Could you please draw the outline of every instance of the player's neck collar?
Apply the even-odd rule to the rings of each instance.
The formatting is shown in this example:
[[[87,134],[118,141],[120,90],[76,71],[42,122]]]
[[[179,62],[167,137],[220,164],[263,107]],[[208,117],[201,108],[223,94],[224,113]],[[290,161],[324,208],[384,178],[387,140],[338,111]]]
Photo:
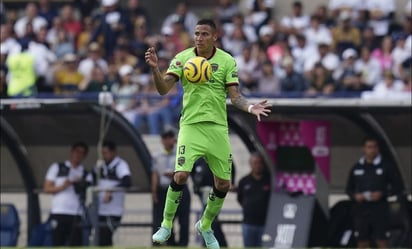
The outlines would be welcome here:
[[[217,50],[215,46],[213,46],[213,50],[211,55],[207,58],[206,59],[208,60],[212,58],[215,54]],[[198,52],[196,47],[195,46],[194,51],[197,57],[198,56],[199,56]]]

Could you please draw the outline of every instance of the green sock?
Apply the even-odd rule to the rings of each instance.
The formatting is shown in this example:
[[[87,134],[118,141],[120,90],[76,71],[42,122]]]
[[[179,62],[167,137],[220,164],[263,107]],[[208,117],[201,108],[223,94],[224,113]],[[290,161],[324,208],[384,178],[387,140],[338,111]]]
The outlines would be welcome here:
[[[202,216],[201,221],[201,229],[205,231],[209,230],[211,229],[211,225],[213,221],[220,211],[223,205],[225,198],[221,198],[217,197],[213,191],[213,190],[209,193],[209,197],[207,201],[207,204]]]
[[[182,191],[173,191],[171,187],[169,186],[167,193],[163,215],[163,220],[161,226],[164,227],[168,228],[172,228],[173,220],[177,209],[179,205],[180,201],[182,197]]]

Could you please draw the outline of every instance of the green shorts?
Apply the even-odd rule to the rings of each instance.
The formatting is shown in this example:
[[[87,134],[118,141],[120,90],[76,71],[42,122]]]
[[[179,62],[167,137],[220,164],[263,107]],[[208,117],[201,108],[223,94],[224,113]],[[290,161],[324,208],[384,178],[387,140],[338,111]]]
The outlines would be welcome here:
[[[177,142],[176,157],[175,172],[180,171],[191,172],[194,164],[199,157],[204,157],[214,175],[219,178],[225,180],[231,180],[232,160],[231,149],[228,132],[228,127],[209,122],[201,122],[182,126],[180,129]]]

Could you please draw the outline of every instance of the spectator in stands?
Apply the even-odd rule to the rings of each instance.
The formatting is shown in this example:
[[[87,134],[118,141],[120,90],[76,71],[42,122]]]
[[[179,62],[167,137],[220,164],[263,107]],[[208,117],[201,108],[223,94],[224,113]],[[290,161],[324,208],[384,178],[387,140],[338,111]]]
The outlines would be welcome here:
[[[281,92],[284,93],[303,93],[307,88],[307,82],[303,75],[299,73],[294,70],[294,62],[292,57],[288,56],[288,57],[283,58],[282,63],[281,62],[282,67],[285,71],[286,74],[284,78],[281,78],[280,82],[281,86]]]
[[[391,70],[393,65],[393,59],[391,55],[392,49],[392,39],[390,36],[386,36],[381,40],[381,44],[380,47],[373,50],[371,54],[371,56],[379,61],[381,68],[382,71],[389,70]]]
[[[281,87],[280,85],[280,81],[275,72],[273,64],[268,60],[261,65],[261,69],[259,70],[260,76],[258,77],[257,84],[257,88],[255,92],[256,93],[260,95],[276,95],[280,94]]]
[[[94,12],[98,9],[100,0],[73,0],[74,5],[80,12],[81,17],[83,18],[88,16],[92,16],[93,12]]]
[[[339,84],[344,82],[345,80],[349,80],[354,76],[356,72],[355,67],[355,62],[358,56],[358,54],[355,49],[351,48],[349,48],[342,52],[342,60],[340,64],[337,69],[333,72],[332,76],[335,81]]]
[[[399,96],[402,91],[403,93],[404,86],[404,82],[398,79],[396,79],[392,71],[390,70],[386,70],[383,74],[383,79],[379,82],[373,87],[373,93],[372,91],[373,96],[380,98],[395,98]]]
[[[9,54],[6,61],[8,71],[7,90],[7,95],[10,97],[29,97],[37,95],[36,79],[37,75],[35,68],[35,60],[34,55],[27,51],[27,44],[24,44],[21,48],[21,52]]]
[[[354,233],[357,243],[358,248],[369,248],[373,240],[378,248],[388,248],[387,238],[388,240],[389,210],[387,201],[387,197],[391,195],[403,195],[404,185],[400,174],[396,166],[380,153],[379,140],[373,137],[366,137],[363,141],[363,155],[350,171],[347,182],[346,189],[347,194],[353,202],[352,219],[355,232]]]
[[[246,39],[249,43],[253,43],[257,41],[257,36],[256,32],[254,28],[251,24],[245,23],[245,19],[242,13],[237,13],[232,16],[231,21],[224,24],[222,26],[223,32],[224,30],[223,38],[232,36],[235,29],[241,29]]]
[[[331,12],[331,16],[337,17],[341,15],[342,12],[347,12],[349,13],[352,20],[357,18],[359,14],[359,10],[363,7],[363,3],[361,1],[355,0],[329,0],[329,2],[328,7]]]
[[[42,17],[38,15],[38,9],[36,4],[34,3],[28,3],[25,8],[25,15],[19,19],[18,19],[14,25],[14,30],[17,37],[18,38],[22,38],[25,36],[26,32],[27,24],[31,24],[34,31],[35,30],[39,30],[41,26],[42,27],[48,25],[47,20]]]
[[[76,44],[77,53],[82,57],[86,56],[86,55],[88,51],[88,45],[95,43],[93,42],[91,43],[89,42],[91,38],[93,30],[94,30],[94,25],[92,17],[88,16],[87,16],[83,18],[82,22],[83,28],[81,32],[80,32],[78,36],[75,44]],[[102,44],[103,37],[100,37],[101,39],[98,38],[96,43],[98,44]],[[102,50],[102,56],[104,56]]]
[[[110,57],[113,53],[114,49],[117,44],[117,40],[122,34],[128,30],[132,30],[130,20],[123,10],[119,6],[118,0],[102,0],[101,5],[103,12],[97,15],[93,20],[98,23],[94,30],[90,39],[90,42],[96,42],[100,36],[104,37],[104,43],[103,47],[106,52],[105,56]]]
[[[363,83],[364,82],[371,87],[375,85],[381,80],[382,76],[382,72],[380,64],[378,60],[372,57],[371,56],[371,48],[367,46],[362,46],[360,50],[360,58],[356,60],[355,65],[355,71],[360,72],[362,72]]]
[[[263,236],[271,190],[271,183],[270,176],[264,163],[261,155],[257,153],[252,153],[249,160],[249,164],[251,169],[250,173],[242,178],[239,182],[237,192],[237,200],[242,208],[243,217],[242,226],[242,230],[244,247],[262,247],[262,236]]]
[[[143,133],[144,131],[144,122],[146,122],[149,134],[160,134],[162,130],[167,129],[173,126],[173,120],[175,119],[173,109],[171,103],[173,99],[173,95],[177,94],[178,89],[175,87],[171,90],[169,95],[162,98],[157,98],[157,92],[154,83],[152,79],[149,80],[148,83],[144,82],[144,76],[140,83],[142,89],[142,93],[146,96],[140,97],[138,102],[138,106],[135,110],[136,114],[134,124],[137,129]],[[159,53],[158,62],[159,70],[162,70],[162,72],[166,72],[169,61],[162,53]]]
[[[257,82],[259,74],[259,63],[256,57],[256,53],[251,45],[246,45],[243,49],[241,54],[234,57],[238,68],[238,73],[240,88],[243,93],[249,93],[255,92],[258,86]]]
[[[335,82],[332,77],[331,75],[323,65],[323,64],[319,62],[317,63],[316,63],[314,68],[311,72],[311,76],[309,77],[308,84],[308,88],[306,92],[309,95],[329,95],[334,92],[336,85],[335,87]]]
[[[21,47],[17,40],[13,37],[11,33],[12,32],[11,28],[13,27],[9,24],[10,23],[0,24],[0,44],[1,50],[4,55],[20,52],[21,48]]]
[[[357,50],[361,44],[361,35],[360,30],[356,27],[352,27],[351,15],[349,11],[342,11],[339,15],[338,21],[338,25],[331,30],[333,38],[332,48],[339,56],[346,48],[352,48]]]
[[[374,35],[372,27],[365,27],[362,31],[362,40],[361,42],[362,46],[365,46],[370,48],[371,50],[372,51],[379,47],[380,45],[380,43],[378,39],[376,39],[375,35]]]
[[[302,33],[304,34],[309,45],[317,46],[319,42],[321,42],[324,40],[328,40],[332,41],[332,36],[330,30],[325,26],[321,24],[321,21],[319,17],[315,15],[312,15],[310,19],[310,26],[305,29]]]
[[[161,142],[163,146],[161,150],[156,153],[153,157],[151,189],[152,190],[153,210],[153,234],[161,225],[164,206],[165,206],[167,190],[173,177],[176,158],[176,150],[175,146],[176,140],[176,135],[173,129],[165,129],[161,134]],[[188,246],[189,240],[189,231],[190,209],[191,201],[190,192],[187,186],[185,186],[182,192],[180,204],[177,210],[176,217],[179,224],[179,232],[178,241],[173,231],[171,237],[167,242],[167,246]],[[153,242],[153,245],[158,245],[157,243]]]
[[[342,82],[337,86],[340,91],[342,91],[355,94],[359,94],[366,91],[371,91],[372,87],[364,82],[363,76],[362,72],[356,72],[353,77],[350,78],[343,82]]]
[[[315,11],[315,15],[318,16],[319,19],[321,24],[329,28],[330,28],[336,24],[336,22],[334,16],[330,16],[329,13],[327,6],[322,4],[317,7]]]
[[[149,35],[149,31],[148,22],[145,18],[144,16],[138,16],[135,21],[134,23],[134,27],[133,36],[131,39],[130,44],[132,53],[136,56],[138,60],[137,63],[137,67],[141,69],[141,72],[148,72],[148,68],[144,61],[144,54],[145,52],[149,47],[147,40]]]
[[[129,50],[130,47],[126,45],[117,45],[112,52],[113,56],[109,59],[109,67],[113,67],[116,73],[120,68],[120,67],[124,65],[128,65],[134,68],[137,65],[138,61],[137,57],[130,53]]]
[[[100,191],[98,195],[99,237],[98,246],[113,246],[113,235],[115,231],[120,224],[124,212],[125,194],[125,190],[131,187],[131,172],[128,162],[123,159],[118,155],[116,142],[107,140],[102,143],[101,153],[103,161],[101,165],[96,165],[92,172],[93,184],[105,191]]]
[[[390,23],[393,21],[395,12],[395,0],[369,0],[365,2],[365,8],[368,13],[369,20],[368,22],[368,26],[372,27],[377,40],[380,41],[382,40],[384,36],[389,35],[389,31]]]
[[[90,78],[85,78],[85,79],[79,87],[80,90],[86,92],[92,92],[111,91],[111,87],[113,83],[109,80],[108,79],[103,69],[97,66],[92,69]]]
[[[52,25],[54,18],[58,16],[58,12],[56,8],[55,8],[51,5],[50,0],[39,0],[38,3],[39,7],[38,8],[38,15],[46,20],[48,24],[48,28],[50,28]]]
[[[128,30],[128,33],[133,32],[133,25],[135,25],[136,25],[136,21],[139,19],[144,19],[145,21],[145,27],[147,30],[147,32],[150,32],[151,28],[151,19],[148,12],[147,12],[146,8],[141,5],[141,0],[127,0],[126,11],[126,15],[127,15],[129,19],[129,24],[133,24],[130,26],[131,30]]]
[[[393,41],[395,45],[391,53],[391,56],[393,60],[393,65],[392,70],[397,78],[398,78],[402,77],[400,73],[400,69],[402,62],[406,60],[407,58],[411,56],[411,45],[408,46],[406,43],[407,36],[401,33],[394,34]]]
[[[89,79],[91,75],[93,68],[97,67],[101,68],[102,71],[103,69],[104,74],[108,73],[108,66],[107,61],[103,58],[102,57],[102,52],[100,46],[97,42],[93,42],[88,45],[87,56],[87,57],[81,60],[78,67],[78,71],[86,78]]]
[[[78,62],[78,58],[76,54],[70,53],[64,56],[62,60],[63,62],[62,66],[55,71],[54,76],[54,93],[57,94],[70,95],[75,94],[79,92],[79,87],[84,78],[84,77],[77,69]]]
[[[59,31],[68,32],[64,29],[63,24],[61,19],[59,16],[55,16],[52,21],[51,27],[49,29],[48,27],[47,33],[46,40],[49,45],[53,47],[58,41],[58,35]]]
[[[82,164],[88,153],[88,145],[83,142],[74,142],[71,147],[70,155],[68,160],[51,164],[46,174],[43,189],[45,193],[52,194],[50,215],[50,219],[52,230],[52,234],[53,246],[79,246],[83,245],[82,237],[82,230],[81,223],[84,212],[85,183],[87,172]]]
[[[215,8],[214,11],[214,15],[216,19],[222,25],[232,22],[232,17],[237,14],[241,12],[240,11],[239,5],[232,0],[219,0],[218,4]]]
[[[247,14],[246,12],[245,22],[251,25],[255,28],[257,34],[259,32],[260,28],[264,25],[268,23],[272,16],[272,13],[275,7],[275,0],[247,0],[246,4],[246,8]]]
[[[68,4],[65,4],[61,9],[60,15],[62,22],[62,24],[64,28],[68,33],[70,37],[73,41],[76,40],[83,28],[82,24],[75,16],[74,10],[72,6]]]
[[[123,114],[126,119],[133,125],[135,118],[136,114],[135,110],[137,103],[137,101],[134,95],[140,91],[139,86],[132,81],[132,75],[134,70],[132,66],[126,64],[121,66],[118,72],[119,78],[118,82],[114,83],[111,88],[111,92],[114,94],[115,100],[113,104],[114,105],[114,109]]]
[[[53,44],[53,46],[51,46],[52,51],[56,56],[59,60],[60,59],[65,55],[71,53],[75,53],[75,49],[74,45],[67,32],[63,30],[59,30],[57,34],[57,38],[56,43]]]
[[[189,3],[186,1],[180,1],[176,4],[176,8],[174,12],[169,14],[164,20],[162,24],[162,29],[166,27],[167,26],[171,27],[173,23],[174,23],[179,20],[182,20],[185,28],[187,32],[191,35],[194,34],[194,27],[195,27],[198,20],[198,18],[196,14],[192,11],[190,9]]]
[[[339,57],[332,51],[331,52],[330,46],[332,41],[327,39],[324,40],[320,41],[319,42],[317,48],[317,53],[312,55],[308,60],[306,60],[304,67],[304,74],[306,75],[310,75],[310,71],[314,69],[314,67],[317,62],[321,62],[324,67],[331,73],[335,70],[336,70],[340,63]]]
[[[304,71],[304,66],[307,61],[315,54],[317,54],[317,44],[314,46],[310,44],[307,43],[307,41],[306,37],[302,34],[297,34],[296,37],[297,42],[296,46],[295,46],[291,48],[291,53],[295,61],[294,62],[295,70],[299,73],[303,73]]]
[[[292,11],[291,15],[284,15],[281,19],[280,23],[281,31],[282,32],[288,35],[289,39],[289,44],[290,46],[294,46],[296,44],[295,37],[296,34],[301,33],[310,25],[310,20],[309,16],[305,15],[303,11],[303,5],[301,1],[294,1],[292,4]]]
[[[212,189],[214,184],[214,180],[212,172],[211,172],[207,163],[204,157],[202,157],[195,161],[191,174],[191,178],[193,183],[193,192],[198,196],[201,203],[203,210],[206,206],[208,197]],[[227,241],[224,233],[222,229],[222,225],[218,217],[212,222],[212,227],[215,236],[221,247],[227,247]],[[232,183],[231,190],[234,191],[235,187],[233,183],[235,175],[235,170],[232,170]],[[202,242],[203,246],[205,244]]]

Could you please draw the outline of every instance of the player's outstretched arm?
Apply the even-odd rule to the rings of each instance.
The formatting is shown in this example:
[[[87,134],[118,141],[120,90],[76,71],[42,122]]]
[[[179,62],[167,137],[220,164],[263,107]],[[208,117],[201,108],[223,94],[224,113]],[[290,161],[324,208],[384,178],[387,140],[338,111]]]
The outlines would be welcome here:
[[[250,104],[246,98],[241,94],[238,86],[229,86],[228,89],[229,96],[233,105],[242,110],[253,114],[257,117],[258,121],[261,121],[261,115],[266,116],[268,116],[271,111],[270,107],[271,107],[267,102],[267,100],[264,100],[258,103],[252,104]]]
[[[168,93],[173,86],[176,81],[176,80],[173,76],[167,75],[163,76],[158,67],[158,58],[156,54],[155,49],[152,47],[146,51],[145,55],[145,59],[146,63],[150,66],[152,72],[152,76],[155,83],[156,88],[160,95],[164,95]]]

